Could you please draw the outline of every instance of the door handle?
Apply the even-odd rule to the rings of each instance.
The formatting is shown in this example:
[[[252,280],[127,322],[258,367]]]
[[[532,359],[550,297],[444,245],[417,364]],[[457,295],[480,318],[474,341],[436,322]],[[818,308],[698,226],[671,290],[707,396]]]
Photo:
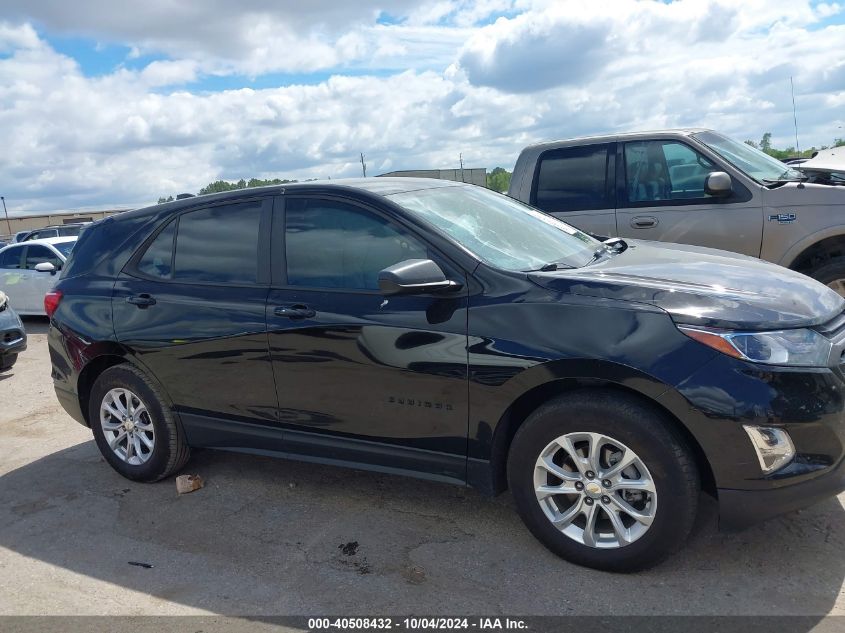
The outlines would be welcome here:
[[[135,305],[140,308],[143,309],[156,304],[156,300],[148,294],[144,293],[138,295],[128,296],[125,301],[130,304]]]
[[[293,305],[276,306],[273,311],[276,316],[285,317],[293,319],[302,319],[316,317],[316,311],[303,304],[295,304]]]
[[[632,218],[630,223],[633,228],[650,228],[655,226],[658,224],[658,220],[656,218],[649,216],[639,216]]]

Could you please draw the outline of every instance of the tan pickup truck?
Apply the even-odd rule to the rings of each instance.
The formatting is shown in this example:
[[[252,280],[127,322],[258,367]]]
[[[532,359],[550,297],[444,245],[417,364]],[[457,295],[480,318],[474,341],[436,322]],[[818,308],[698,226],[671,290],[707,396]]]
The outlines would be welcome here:
[[[706,129],[684,129],[590,137],[536,144],[524,149],[517,160],[508,195],[542,209],[587,232],[604,237],[613,236],[694,244],[737,252],[767,260],[808,274],[845,296],[845,166],[827,165],[821,168],[794,169],[748,145]]]

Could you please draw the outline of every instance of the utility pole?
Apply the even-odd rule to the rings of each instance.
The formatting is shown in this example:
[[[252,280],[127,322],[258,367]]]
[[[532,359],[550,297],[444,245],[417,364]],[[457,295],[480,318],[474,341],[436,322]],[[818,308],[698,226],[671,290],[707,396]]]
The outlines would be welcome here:
[[[11,226],[9,219],[8,213],[5,202],[5,198],[4,196],[0,196],[0,201],[2,201],[3,206],[9,234],[11,237],[12,233]]]
[[[366,178],[366,168],[365,157],[363,153],[361,153],[360,156],[360,161],[362,165],[362,167],[363,177]]]
[[[461,175],[461,182],[465,182],[463,165],[462,154],[463,153],[459,153],[459,159]]]

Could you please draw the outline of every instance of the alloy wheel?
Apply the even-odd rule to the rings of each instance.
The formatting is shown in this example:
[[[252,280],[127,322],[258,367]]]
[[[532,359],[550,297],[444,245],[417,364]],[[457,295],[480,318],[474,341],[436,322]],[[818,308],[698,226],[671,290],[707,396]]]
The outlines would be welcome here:
[[[642,537],[653,523],[657,507],[657,493],[654,481],[646,466],[636,453],[619,441],[599,433],[577,432],[560,436],[548,444],[539,455],[534,468],[534,487],[537,500],[548,520],[566,536],[581,544],[594,548],[609,549],[624,547]]]
[[[141,465],[148,461],[152,455],[155,444],[155,433],[153,424],[146,406],[133,391],[122,388],[114,388],[107,392],[103,398],[100,409],[100,420],[106,441],[113,452],[123,461],[131,465]]]

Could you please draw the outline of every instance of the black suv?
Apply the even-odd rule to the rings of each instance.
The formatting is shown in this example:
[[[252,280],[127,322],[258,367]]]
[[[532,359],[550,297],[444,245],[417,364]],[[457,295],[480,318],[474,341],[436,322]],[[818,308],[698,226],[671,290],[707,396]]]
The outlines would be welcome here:
[[[699,247],[616,240],[603,243],[529,206],[476,186],[434,180],[380,178],[252,189],[182,200],[112,216],[86,229],[45,302],[51,321],[49,340],[56,394],[70,415],[91,428],[104,458],[124,477],[153,482],[181,470],[194,446],[276,455],[470,485],[492,495],[509,487],[527,527],[551,550],[576,563],[609,570],[632,570],[653,564],[681,546],[692,526],[701,489],[718,497],[723,526],[739,527],[837,493],[845,487],[842,352],[845,347],[845,303],[835,292],[800,274],[754,259]]]

